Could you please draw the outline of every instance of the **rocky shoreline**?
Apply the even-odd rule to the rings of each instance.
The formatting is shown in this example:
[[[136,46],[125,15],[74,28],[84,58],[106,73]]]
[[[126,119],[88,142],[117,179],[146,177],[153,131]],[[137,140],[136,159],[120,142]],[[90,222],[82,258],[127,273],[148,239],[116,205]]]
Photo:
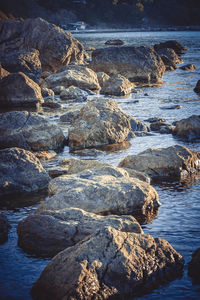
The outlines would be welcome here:
[[[69,33],[41,19],[37,18],[24,21],[5,21],[1,23],[0,47],[1,51],[0,107],[8,112],[0,113],[0,161],[1,167],[0,196],[38,192],[48,189],[48,196],[39,206],[35,213],[20,222],[17,230],[19,237],[18,244],[25,252],[47,257],[54,257],[34,286],[31,293],[34,299],[78,299],[104,299],[138,294],[140,289],[144,291],[154,287],[181,274],[184,263],[182,256],[173,249],[167,241],[144,234],[137,220],[147,220],[154,217],[160,205],[157,192],[151,184],[153,180],[182,180],[200,172],[200,153],[182,146],[177,146],[165,148],[149,149],[135,156],[127,157],[116,167],[96,161],[72,160],[65,162],[51,173],[42,166],[41,151],[53,151],[58,152],[68,144],[70,151],[82,151],[125,142],[139,135],[149,134],[150,130],[176,135],[185,140],[193,141],[200,138],[200,116],[196,115],[167,125],[164,120],[152,118],[150,128],[146,124],[123,112],[115,100],[108,97],[127,95],[136,92],[138,87],[161,84],[164,72],[175,70],[181,61],[180,56],[187,50],[176,41],[169,41],[150,47],[145,46],[135,47],[119,46],[93,50],[89,57],[82,44]],[[75,101],[82,102],[82,107],[60,117],[61,121],[68,126],[68,134],[64,133],[58,124],[53,123],[40,111],[42,107],[48,107],[53,112],[55,108]],[[9,228],[3,215],[0,224],[5,235],[1,240],[5,241]],[[25,111],[34,107],[38,110],[34,113]],[[92,98],[98,92],[101,96]]]

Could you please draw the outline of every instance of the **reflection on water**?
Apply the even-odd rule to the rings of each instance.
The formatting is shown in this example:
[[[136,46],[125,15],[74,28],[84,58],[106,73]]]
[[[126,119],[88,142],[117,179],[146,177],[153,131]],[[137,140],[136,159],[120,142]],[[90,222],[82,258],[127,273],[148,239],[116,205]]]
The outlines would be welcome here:
[[[143,121],[151,117],[158,117],[165,118],[168,124],[195,114],[200,114],[200,97],[192,91],[200,77],[200,59],[199,48],[200,32],[120,32],[112,33],[78,34],[74,35],[88,46],[103,47],[106,40],[118,38],[124,40],[127,45],[152,45],[159,42],[174,39],[183,44],[188,50],[183,56],[184,64],[193,63],[198,67],[196,71],[185,71],[178,69],[173,72],[166,73],[163,78],[164,82],[162,86],[143,87],[138,93],[134,93],[125,98],[114,98],[123,110],[137,119]],[[159,195],[159,199],[162,204],[157,215],[150,216],[147,224],[143,225],[144,231],[156,237],[161,237],[169,241],[176,250],[182,254],[186,262],[182,278],[177,279],[169,284],[160,287],[139,299],[200,299],[200,285],[193,285],[192,280],[187,273],[187,265],[191,258],[192,252],[200,246],[200,178],[192,177],[178,183],[165,183],[154,185]],[[16,228],[19,221],[35,211],[39,201],[45,196],[41,195],[40,199],[32,197],[29,199],[20,197],[1,202],[1,208],[8,217],[12,227],[10,231],[8,240],[5,244],[0,246],[0,299],[31,299],[29,292],[33,284],[37,279],[49,260],[38,258],[25,254],[17,245],[17,239]],[[186,146],[194,150],[200,151],[200,142],[186,142],[169,134],[155,133],[151,136],[137,137],[129,141],[129,146],[118,149],[111,147],[97,150],[89,149],[70,153],[68,147],[64,148],[62,152],[48,162],[43,162],[46,169],[57,166],[64,159],[74,157],[87,159],[92,158],[112,164],[116,166],[128,155],[136,154],[149,148],[167,147],[177,144]],[[77,104],[65,104],[62,110],[43,109],[43,113],[52,120],[58,122],[67,135],[68,124],[59,122],[60,115],[72,107],[83,105]],[[165,106],[181,105],[182,109],[163,109]],[[99,95],[89,97],[99,97]]]

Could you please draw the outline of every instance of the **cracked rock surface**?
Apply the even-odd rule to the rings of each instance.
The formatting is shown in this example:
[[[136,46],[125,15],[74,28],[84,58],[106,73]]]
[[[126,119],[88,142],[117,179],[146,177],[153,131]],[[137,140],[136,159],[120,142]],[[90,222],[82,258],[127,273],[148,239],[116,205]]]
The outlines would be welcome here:
[[[99,231],[78,244],[63,251],[56,255],[43,271],[40,277],[33,287],[31,291],[33,299],[41,300],[52,299],[107,299],[111,297],[124,296],[122,299],[127,299],[125,295],[137,295],[140,290],[151,289],[163,282],[170,281],[182,272],[183,260],[181,255],[175,251],[167,241],[144,234],[128,233],[119,231],[108,226],[105,230]]]
[[[121,231],[127,231],[139,233],[143,232],[138,222],[131,216],[116,216],[112,215],[108,216],[102,216],[87,212],[81,209],[75,208],[68,208],[68,209],[49,211],[31,215],[26,218],[19,223],[17,231],[19,239],[18,240],[18,245],[29,253],[33,253],[37,255],[46,256],[53,256],[68,247],[72,246],[98,230],[103,228],[109,226]]]

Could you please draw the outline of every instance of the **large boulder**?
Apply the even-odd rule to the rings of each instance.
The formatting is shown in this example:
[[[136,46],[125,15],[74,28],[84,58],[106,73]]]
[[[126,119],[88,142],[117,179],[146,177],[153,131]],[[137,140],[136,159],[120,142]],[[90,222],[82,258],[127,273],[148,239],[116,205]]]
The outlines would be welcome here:
[[[64,208],[77,207],[85,210],[91,212],[104,215],[109,214],[115,214],[119,215],[124,214],[131,214],[137,217],[139,214],[142,218],[156,212],[160,204],[158,200],[158,196],[154,188],[147,183],[134,178],[130,178],[128,174],[125,170],[109,166],[105,166],[92,169],[86,170],[75,175],[64,175],[51,180],[49,186],[49,197],[40,204],[37,210],[39,213],[48,210],[62,209]]]
[[[0,52],[5,53],[12,52],[16,50],[20,50],[29,49],[33,48],[39,50],[40,55],[40,59],[42,66],[42,70],[53,71],[57,71],[61,67],[66,65],[73,61],[83,62],[84,53],[84,49],[82,44],[72,36],[70,32],[66,32],[59,27],[44,20],[40,18],[34,19],[27,19],[23,22],[15,21],[5,21],[1,22],[0,27],[1,36],[0,39]]]
[[[41,300],[62,299],[128,299],[151,290],[160,284],[165,283],[174,279],[182,273],[183,265],[184,262],[182,256],[174,250],[172,246],[164,239],[156,238],[146,234],[139,234],[122,232],[110,227],[101,230],[74,246],[64,250],[55,256],[42,273],[40,277],[34,285],[31,291],[33,299]]]
[[[39,57],[39,51],[35,49],[32,49],[28,50],[21,50],[5,53],[0,54],[0,60],[3,68],[4,68],[11,73],[23,72],[25,74],[29,77],[34,81],[38,83],[39,82],[42,70],[41,69],[41,63]]]
[[[10,228],[10,225],[7,218],[4,214],[0,212],[0,244],[2,244],[7,241],[8,237],[8,233]]]
[[[28,151],[18,148],[7,148],[9,149],[0,150],[0,166],[1,164],[0,173],[0,195],[4,195],[16,193],[31,192],[35,192],[42,189],[46,189],[48,185],[50,179],[47,173],[44,169],[39,160],[35,156],[35,155]]]
[[[25,111],[14,111],[0,114],[0,149],[3,149],[11,147],[19,147],[28,150],[38,151],[43,150],[54,150],[62,148],[65,142],[65,138],[63,133],[61,129],[55,124],[49,121],[45,117],[40,115],[36,113],[32,113]]]
[[[178,56],[179,56],[185,53],[186,52],[186,48],[178,42],[174,40],[169,40],[169,41],[158,43],[160,44],[155,44],[154,47],[155,50],[158,51],[162,49],[168,48],[173,49]]]
[[[118,96],[124,96],[131,93],[135,85],[128,80],[128,79],[121,75],[113,75],[104,83],[101,89],[101,93],[109,95]]]
[[[114,100],[105,98],[99,98],[96,100],[88,101],[86,105],[81,108],[79,115],[75,118],[71,128],[69,128],[69,145],[71,149],[78,149],[92,147],[97,147],[103,145],[123,142],[129,134],[131,128],[130,123],[126,114],[122,112],[118,105]]]
[[[63,68],[62,68],[56,73],[49,76],[45,79],[48,86],[48,87],[53,89],[58,86],[63,86],[66,88],[72,86],[72,85],[80,88],[81,89],[99,90],[100,88],[97,76],[95,72],[89,68],[84,66],[74,65],[70,66],[67,66]]]
[[[131,232],[142,233],[142,230],[138,222],[131,216],[116,216],[112,215],[108,216],[102,216],[87,212],[78,208],[69,208],[61,210],[44,212],[39,214],[34,214],[29,216],[20,222],[17,229],[18,237],[18,245],[27,252],[42,256],[53,256],[68,247],[72,246],[98,230],[103,228],[109,226],[121,231],[127,231]]]
[[[195,140],[200,138],[200,115],[194,115],[190,117],[176,122],[176,125],[174,130],[173,133],[174,134],[181,137],[186,139],[190,141],[195,141]]]
[[[163,74],[165,70],[165,67],[159,55],[151,47],[142,46],[138,47],[120,47],[122,48],[111,47],[103,49],[99,49],[92,52],[92,60],[89,66],[96,72],[104,72],[110,75],[116,75],[120,74],[128,79],[132,82],[151,83],[156,83],[161,81]]]
[[[142,152],[137,155],[132,155],[128,156],[120,162],[119,167],[133,169],[138,171],[143,172],[153,179],[159,179],[157,180],[168,179],[170,180],[175,179],[179,179],[192,174],[193,173],[200,171],[200,153],[189,149],[182,146],[177,145],[166,148],[148,149]]]
[[[44,102],[43,99],[39,85],[23,73],[19,72],[20,73],[12,73],[0,80],[0,106],[3,107],[13,107],[11,108],[18,106],[23,107],[27,107],[31,106],[32,107],[36,107],[40,104]]]

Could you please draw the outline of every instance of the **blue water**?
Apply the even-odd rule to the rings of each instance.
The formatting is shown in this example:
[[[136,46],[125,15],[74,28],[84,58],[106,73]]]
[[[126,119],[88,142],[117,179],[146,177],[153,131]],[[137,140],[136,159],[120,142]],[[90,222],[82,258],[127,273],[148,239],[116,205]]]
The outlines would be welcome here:
[[[191,63],[195,64],[198,69],[194,71],[183,71],[179,69],[165,74],[163,78],[164,82],[162,86],[144,88],[138,93],[126,98],[115,98],[123,110],[141,121],[157,116],[165,118],[168,123],[196,114],[200,114],[200,97],[193,90],[197,81],[200,77],[200,32],[115,32],[110,33],[100,33],[74,34],[74,36],[88,46],[104,47],[104,42],[109,39],[123,39],[127,45],[153,45],[159,42],[174,39],[180,42],[188,49],[183,58],[184,64]],[[183,255],[185,262],[184,272],[182,277],[156,289],[150,294],[140,297],[140,299],[200,299],[200,286],[193,284],[192,280],[187,274],[187,267],[193,253],[200,245],[200,179],[196,178],[192,181],[185,183],[168,183],[155,186],[162,204],[156,217],[150,224],[143,225],[144,232],[168,240],[177,251]],[[29,292],[33,284],[37,279],[49,260],[27,255],[17,245],[17,239],[16,228],[19,221],[34,211],[38,204],[38,199],[32,202],[28,199],[22,205],[19,198],[17,203],[10,208],[6,203],[2,205],[2,209],[7,216],[12,226],[6,243],[0,246],[0,299],[31,299]],[[116,165],[127,155],[136,154],[150,147],[165,147],[177,144],[184,145],[192,149],[200,151],[200,143],[186,143],[170,135],[155,134],[152,136],[132,138],[129,149],[112,152],[103,152],[97,155],[96,159]],[[46,165],[47,168],[58,164],[61,159],[72,157],[81,157],[69,153],[69,148],[65,147],[64,151]],[[172,106],[176,104],[182,105],[182,109],[168,110],[162,109],[168,106]],[[55,120],[59,119],[60,112],[52,113],[46,112],[49,117]],[[60,123],[63,129],[67,131],[65,125]],[[139,103],[133,103],[136,99]]]

